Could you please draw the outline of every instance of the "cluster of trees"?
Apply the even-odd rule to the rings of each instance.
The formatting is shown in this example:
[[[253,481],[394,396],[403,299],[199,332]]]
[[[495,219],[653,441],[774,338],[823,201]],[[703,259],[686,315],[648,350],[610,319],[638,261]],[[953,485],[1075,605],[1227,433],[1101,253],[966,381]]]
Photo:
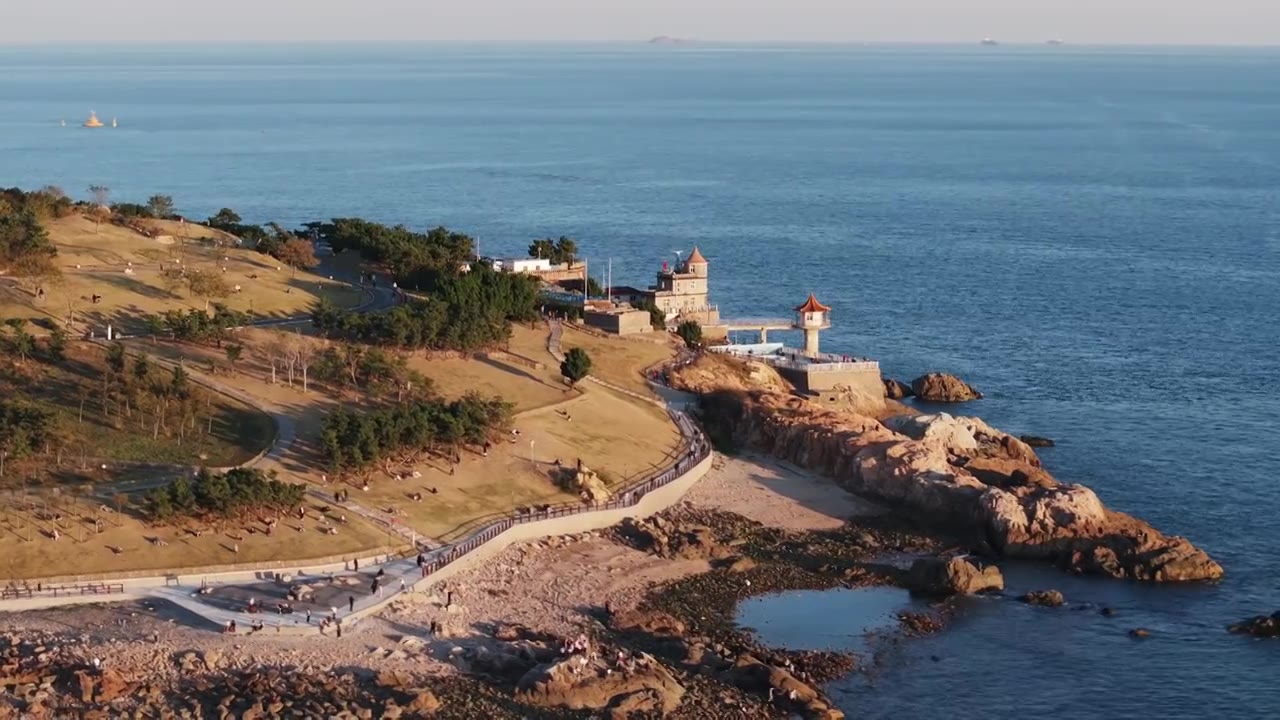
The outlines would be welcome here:
[[[649,312],[651,325],[656,330],[666,330],[666,313],[658,307],[653,301],[643,301],[643,302],[633,305],[639,309]]]
[[[230,208],[222,208],[214,215],[206,219],[204,224],[211,228],[223,231],[239,238],[252,247],[260,247],[265,243],[270,247],[272,235],[263,226],[243,223],[240,215]]]
[[[389,398],[393,396],[399,401],[403,401],[406,396],[412,398],[429,397],[433,394],[434,386],[432,381],[418,372],[407,367],[406,360],[402,357],[385,351],[379,348],[348,344],[343,344],[322,349],[315,361],[314,376],[322,382],[334,387],[360,390],[375,398]]]
[[[191,435],[212,433],[215,412],[212,405],[213,394],[193,384],[182,366],[176,365],[167,373],[154,365],[146,354],[141,354],[130,360],[123,345],[117,341],[108,347],[101,379],[99,404],[105,420],[123,426],[136,421],[139,430],[146,431],[150,427],[153,439],[176,436],[180,445]],[[86,402],[93,394],[87,385],[81,392],[78,422],[83,423]]]
[[[175,216],[175,206],[172,196],[157,194],[150,197],[145,204],[129,203],[116,203],[111,206],[112,215],[124,218],[171,219]]]
[[[237,468],[223,473],[215,473],[202,468],[191,481],[182,476],[168,485],[147,493],[145,506],[150,517],[160,521],[189,516],[203,516],[232,517],[242,513],[297,507],[305,497],[305,486],[280,481],[256,469]]]
[[[170,310],[146,316],[147,333],[151,335],[153,342],[159,335],[168,335],[171,340],[220,345],[228,336],[231,328],[243,326],[249,322],[248,314],[214,303],[212,314],[196,308],[191,308],[184,310]]]
[[[57,438],[54,413],[27,402],[16,400],[0,400],[0,449],[13,459],[20,459],[43,451]]]
[[[27,320],[20,318],[11,318],[5,320],[0,329],[0,348],[5,354],[17,359],[20,364],[25,364],[31,357],[39,355],[46,361],[57,362],[65,360],[67,345],[67,335],[61,328],[55,327],[40,345],[37,340],[26,328]]]
[[[306,224],[304,233],[319,241],[325,242],[336,252],[355,250],[367,261],[380,267],[394,276],[402,286],[433,289],[440,279],[457,275],[461,267],[472,258],[474,242],[470,236],[439,227],[424,233],[416,232],[402,225],[389,226],[356,218],[336,218],[328,222],[315,222]]]
[[[212,271],[196,269],[183,266],[169,266],[162,271],[161,280],[166,290],[176,295],[181,290],[185,288],[191,296],[204,298],[207,306],[213,298],[224,298],[231,294],[231,288],[221,275]]]
[[[539,304],[537,280],[526,275],[495,272],[486,266],[480,265],[468,273],[441,276],[432,296],[379,312],[355,312],[342,310],[326,302],[318,303],[312,314],[313,325],[327,337],[408,350],[444,349],[469,351],[501,344],[509,338],[509,321],[525,322],[537,318]]]
[[[687,348],[695,349],[701,346],[703,341],[703,334],[701,326],[697,321],[691,320],[685,320],[678,325],[676,333],[685,343]]]
[[[0,189],[0,269],[13,276],[41,278],[58,274],[53,261],[56,251],[42,223],[72,212],[72,203],[61,190],[51,187],[29,193],[16,188]]]
[[[363,473],[379,467],[390,474],[396,467],[414,464],[423,454],[447,451],[451,459],[461,444],[482,445],[509,425],[513,406],[498,398],[486,398],[476,393],[471,393],[451,403],[437,398],[397,404],[378,411],[362,412],[341,408],[329,414],[323,422],[321,445],[331,470],[336,473]]]
[[[246,243],[250,247],[280,260],[293,269],[295,277],[298,269],[308,269],[316,266],[319,262],[316,256],[314,242],[306,236],[313,234],[308,230],[293,232],[274,222],[264,226],[243,223],[241,217],[230,208],[223,208],[204,222],[209,227],[231,234]]]
[[[572,264],[576,259],[577,248],[576,241],[562,235],[557,241],[550,238],[537,239],[530,244],[528,251],[530,257],[549,259],[555,264]]]

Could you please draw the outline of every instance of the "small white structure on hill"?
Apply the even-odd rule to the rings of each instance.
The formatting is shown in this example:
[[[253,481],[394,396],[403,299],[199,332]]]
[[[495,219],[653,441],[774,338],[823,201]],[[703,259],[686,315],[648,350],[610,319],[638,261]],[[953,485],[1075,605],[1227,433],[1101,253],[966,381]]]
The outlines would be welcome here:
[[[549,271],[554,267],[550,259],[536,258],[504,258],[493,260],[493,266],[495,270],[512,273],[535,273]]]

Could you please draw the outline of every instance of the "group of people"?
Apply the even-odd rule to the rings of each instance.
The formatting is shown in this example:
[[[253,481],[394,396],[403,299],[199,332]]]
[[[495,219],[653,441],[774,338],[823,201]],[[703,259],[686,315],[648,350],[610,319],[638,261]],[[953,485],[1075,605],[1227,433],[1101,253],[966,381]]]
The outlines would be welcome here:
[[[238,630],[237,622],[233,619],[228,621],[224,627],[224,632],[230,634],[236,634]],[[260,621],[255,621],[250,624],[250,632],[255,632],[265,630],[265,623],[259,620]]]

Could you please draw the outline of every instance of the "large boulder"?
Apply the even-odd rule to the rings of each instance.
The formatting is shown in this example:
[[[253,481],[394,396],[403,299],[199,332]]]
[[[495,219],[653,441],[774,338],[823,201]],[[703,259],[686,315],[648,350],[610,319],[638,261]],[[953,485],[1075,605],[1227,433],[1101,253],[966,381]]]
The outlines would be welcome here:
[[[683,622],[667,613],[659,611],[635,609],[616,614],[610,621],[611,628],[617,631],[626,632],[639,632],[661,637],[676,637],[683,636],[687,629]]]
[[[579,466],[575,468],[563,468],[561,472],[560,485],[565,491],[576,494],[583,500],[596,503],[603,503],[608,501],[611,495],[607,485],[599,475],[585,466]]]
[[[914,392],[910,386],[897,380],[890,378],[883,378],[883,382],[886,398],[892,400],[900,400],[909,397],[914,396]]]
[[[914,379],[911,383],[911,388],[915,395],[921,399],[934,402],[962,402],[983,398],[982,394],[967,383],[955,376],[943,373],[930,373]]]
[[[633,672],[610,672],[605,662],[600,660],[583,662],[583,656],[577,656],[537,666],[520,679],[515,694],[517,701],[544,707],[557,707],[580,710],[604,710],[610,708],[624,708],[628,712],[666,715],[676,709],[684,695],[684,689],[670,672],[651,656],[643,655]]]
[[[1026,593],[1019,598],[1021,602],[1032,605],[1037,605],[1047,607],[1060,607],[1065,604],[1065,597],[1060,591],[1054,590],[1045,590],[1043,591],[1033,591]]]
[[[925,595],[940,596],[959,594],[973,594],[986,591],[996,591],[1003,590],[1004,584],[1002,575],[997,567],[989,566],[981,568],[961,557],[954,557],[947,560],[939,558],[924,558],[914,561],[909,571],[907,583],[912,591]]]
[[[736,659],[734,666],[725,673],[726,679],[742,689],[763,694],[767,693],[779,703],[789,703],[793,709],[801,710],[806,717],[827,720],[840,720],[845,717],[839,710],[831,706],[825,697],[817,689],[795,677],[792,673],[780,667],[763,663],[752,655],[744,654]]]

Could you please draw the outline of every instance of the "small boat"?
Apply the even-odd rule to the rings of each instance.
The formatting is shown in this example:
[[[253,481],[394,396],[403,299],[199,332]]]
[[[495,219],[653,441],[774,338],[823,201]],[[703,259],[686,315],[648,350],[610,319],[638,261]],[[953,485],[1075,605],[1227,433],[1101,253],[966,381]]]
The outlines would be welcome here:
[[[89,128],[97,128],[105,126],[97,117],[95,112],[91,111],[89,118],[83,124],[84,127]]]
[[[114,117],[111,122],[111,127],[114,128],[118,127],[118,125],[117,121]]]
[[[985,38],[981,41],[981,45],[988,46],[994,46],[999,44],[997,41],[991,38]]]
[[[1063,45],[1064,41],[1060,39],[1051,39],[1047,41],[1048,45],[1056,46]]]
[[[61,123],[61,127],[66,127],[66,123],[65,119],[62,119],[60,125]]]

